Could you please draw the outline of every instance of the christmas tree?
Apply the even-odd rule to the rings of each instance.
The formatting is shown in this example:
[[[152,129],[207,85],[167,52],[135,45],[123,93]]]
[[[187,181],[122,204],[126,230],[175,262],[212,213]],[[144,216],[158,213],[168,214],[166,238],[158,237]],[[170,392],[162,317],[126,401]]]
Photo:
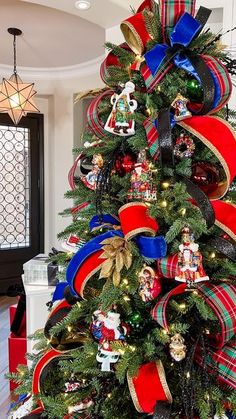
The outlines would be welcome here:
[[[20,383],[18,393],[26,395],[23,403],[12,417],[62,419],[77,418],[116,419],[147,418],[232,418],[236,413],[236,369],[235,364],[236,298],[236,211],[235,202],[236,148],[235,134],[228,121],[236,115],[226,107],[232,90],[230,75],[235,74],[235,63],[221,45],[221,35],[213,35],[206,24],[211,11],[202,7],[195,14],[195,0],[160,0],[158,4],[151,0],[145,0],[137,11],[120,25],[126,42],[118,46],[108,43],[109,53],[101,67],[101,77],[107,86],[95,95],[87,111],[88,124],[82,138],[84,146],[75,150],[76,160],[69,174],[70,189],[65,196],[73,200],[74,206],[65,210],[63,215],[72,217],[72,223],[60,234],[65,252],[54,252],[51,258],[63,267],[44,332],[36,332],[38,353],[29,355],[32,362],[31,369],[19,367],[19,374],[13,377]]]

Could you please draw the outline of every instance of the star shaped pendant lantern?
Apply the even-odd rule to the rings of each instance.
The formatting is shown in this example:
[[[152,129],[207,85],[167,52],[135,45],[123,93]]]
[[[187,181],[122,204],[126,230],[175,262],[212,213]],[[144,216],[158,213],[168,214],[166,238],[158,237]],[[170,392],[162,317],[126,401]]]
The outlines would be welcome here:
[[[10,78],[8,79],[3,78],[2,84],[0,86],[0,112],[8,113],[15,125],[18,124],[22,116],[26,116],[30,112],[40,112],[34,103],[33,98],[37,92],[33,88],[35,83],[23,83],[16,70],[16,37],[22,34],[21,30],[14,28],[9,28],[8,31],[10,34],[14,36],[14,40],[13,44],[14,48],[14,72]]]

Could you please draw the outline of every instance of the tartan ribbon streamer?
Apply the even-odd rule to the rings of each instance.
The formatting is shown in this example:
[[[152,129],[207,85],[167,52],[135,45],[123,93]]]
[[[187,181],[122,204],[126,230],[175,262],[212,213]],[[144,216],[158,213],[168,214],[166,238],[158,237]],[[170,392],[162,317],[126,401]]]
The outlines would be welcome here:
[[[213,341],[210,342],[212,346],[221,349],[234,335],[236,331],[236,286],[232,284],[224,283],[217,285],[205,283],[198,285],[198,290],[202,295],[206,303],[211,307],[218,319],[220,323],[221,329],[221,333],[216,335]]]
[[[201,284],[198,284],[197,289],[206,302],[206,304],[210,306],[215,314],[221,326],[221,332],[211,338],[210,345],[218,349],[222,349],[225,344],[233,337],[236,331],[236,307],[235,303],[236,299],[236,288],[233,284],[224,283],[217,285],[205,283]],[[172,290],[159,300],[151,312],[152,317],[162,328],[168,329],[167,308],[169,301],[173,296],[178,295],[184,292],[187,284],[181,284]]]
[[[110,98],[114,92],[110,89],[109,89],[104,92],[95,98],[90,104],[87,110],[87,119],[89,127],[90,127],[96,136],[102,140],[103,138],[107,136],[107,132],[104,128],[104,125],[102,121],[99,116],[99,106],[101,102],[104,98],[108,97]]]
[[[147,141],[148,141],[149,151],[151,155],[154,160],[157,160],[160,154],[158,143],[158,133],[156,127],[155,127],[151,118],[147,118],[144,122],[143,125],[145,129],[146,133]]]
[[[176,23],[182,15],[186,12],[193,16],[195,12],[195,6],[196,0],[160,0],[160,16],[163,35],[164,42],[168,40],[169,35]]]
[[[216,351],[210,350],[204,360],[209,371],[215,373],[219,381],[235,389],[236,389],[236,365],[235,361],[236,357],[236,343],[233,339],[225,345],[222,349]],[[200,349],[196,353],[195,360],[199,365],[203,365],[203,358]]]

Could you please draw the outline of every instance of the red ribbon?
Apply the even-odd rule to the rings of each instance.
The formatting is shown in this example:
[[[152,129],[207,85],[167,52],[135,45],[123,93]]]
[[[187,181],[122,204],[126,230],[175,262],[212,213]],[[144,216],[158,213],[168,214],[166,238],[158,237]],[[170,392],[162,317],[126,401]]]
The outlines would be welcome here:
[[[160,360],[145,364],[140,367],[136,376],[132,378],[128,372],[127,376],[130,393],[135,407],[138,412],[143,413],[153,414],[157,401],[166,401],[172,404],[172,397],[167,384],[164,369],[162,364]]]
[[[142,203],[136,202],[127,204],[121,207],[119,211],[119,216],[122,229],[125,239],[128,240],[132,239],[136,235],[141,233],[146,233],[154,237],[159,228],[157,221],[148,215],[148,207]],[[105,259],[101,258],[100,257],[104,250],[98,250],[92,254],[85,260],[81,266],[77,271],[75,277],[73,281],[73,287],[76,293],[83,298],[84,290],[87,283],[91,276],[95,274],[101,267]]]

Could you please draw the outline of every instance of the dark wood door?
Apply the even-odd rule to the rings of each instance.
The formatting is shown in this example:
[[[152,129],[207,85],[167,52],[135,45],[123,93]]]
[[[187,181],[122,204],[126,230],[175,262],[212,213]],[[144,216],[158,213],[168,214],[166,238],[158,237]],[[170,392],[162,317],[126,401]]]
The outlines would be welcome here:
[[[20,123],[16,126],[12,123],[8,115],[0,114],[0,294],[5,292],[9,286],[21,281],[21,275],[23,272],[23,263],[43,251],[43,245],[44,239],[43,234],[44,228],[43,175],[43,115],[39,114],[31,114],[21,119]]]

